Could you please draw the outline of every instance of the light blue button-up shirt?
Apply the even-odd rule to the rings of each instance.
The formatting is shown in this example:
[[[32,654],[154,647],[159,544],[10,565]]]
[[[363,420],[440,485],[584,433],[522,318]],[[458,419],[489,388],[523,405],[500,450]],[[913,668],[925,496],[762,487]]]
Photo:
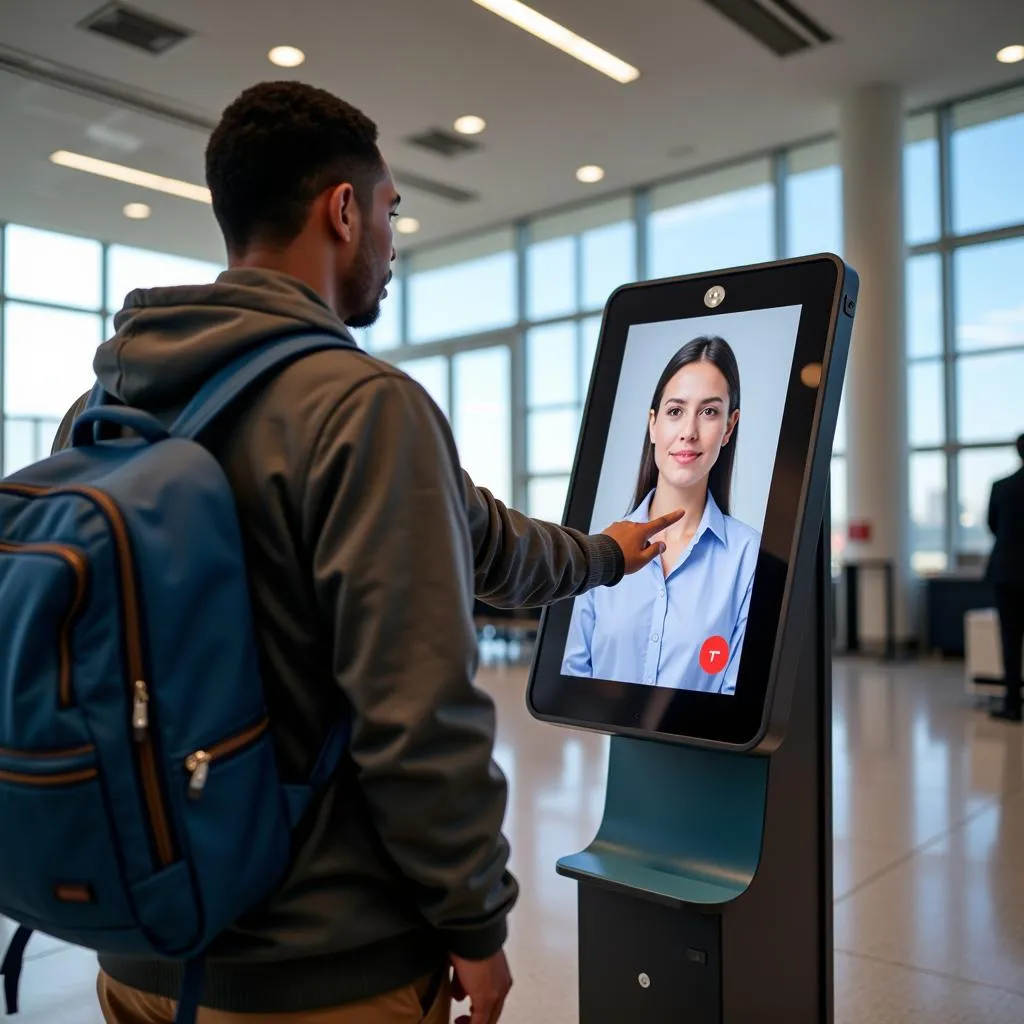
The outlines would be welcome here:
[[[678,689],[734,694],[760,542],[760,532],[734,518],[723,514],[709,491],[702,519],[692,540],[666,579],[660,558],[612,588],[597,588],[576,599],[562,669],[562,674]],[[700,652],[705,640],[719,635],[729,642],[729,655],[723,671],[710,675],[700,666]],[[634,522],[648,522],[653,491],[628,519]]]

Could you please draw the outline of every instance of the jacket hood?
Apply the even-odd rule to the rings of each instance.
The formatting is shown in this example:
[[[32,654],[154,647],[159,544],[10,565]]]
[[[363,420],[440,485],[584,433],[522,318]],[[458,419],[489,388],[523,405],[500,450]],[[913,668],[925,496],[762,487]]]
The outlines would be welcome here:
[[[95,374],[105,390],[123,403],[153,409],[169,408],[183,403],[215,372],[245,351],[282,335],[316,332],[329,333],[357,348],[347,327],[311,287],[286,274],[259,269],[239,269],[224,271],[213,284],[135,290],[129,294],[114,321],[116,335],[98,348],[94,361]]]

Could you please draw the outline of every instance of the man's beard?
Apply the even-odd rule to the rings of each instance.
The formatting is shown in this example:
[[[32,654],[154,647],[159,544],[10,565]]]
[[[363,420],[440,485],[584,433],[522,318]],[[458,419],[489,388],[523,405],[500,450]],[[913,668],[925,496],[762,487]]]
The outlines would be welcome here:
[[[373,261],[366,246],[358,253],[355,265],[346,285],[347,306],[354,311],[345,322],[348,327],[357,329],[370,327],[377,321],[381,313],[381,304],[385,287],[391,277],[390,272],[383,285],[379,284]]]

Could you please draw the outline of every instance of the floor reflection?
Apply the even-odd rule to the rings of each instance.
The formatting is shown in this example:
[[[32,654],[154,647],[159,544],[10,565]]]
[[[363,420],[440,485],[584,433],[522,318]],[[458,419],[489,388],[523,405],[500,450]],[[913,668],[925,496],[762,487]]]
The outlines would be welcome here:
[[[1024,1019],[1024,736],[1020,727],[990,721],[964,693],[962,665],[926,662],[885,666],[866,660],[837,663],[834,693],[834,794],[836,930],[836,1019],[839,1024],[899,1024],[919,1020],[935,1024],[1020,1024]],[[553,870],[558,858],[586,847],[596,831],[603,807],[608,741],[605,737],[539,724],[525,708],[526,668],[495,661],[482,669],[480,682],[495,698],[500,713],[497,758],[511,785],[506,825],[523,894],[511,922],[509,952],[517,982],[503,1020],[512,1024],[572,1024],[576,1019],[576,888]],[[25,970],[22,1024],[94,1024],[101,1019],[93,1006],[93,964],[88,954],[43,941]]]

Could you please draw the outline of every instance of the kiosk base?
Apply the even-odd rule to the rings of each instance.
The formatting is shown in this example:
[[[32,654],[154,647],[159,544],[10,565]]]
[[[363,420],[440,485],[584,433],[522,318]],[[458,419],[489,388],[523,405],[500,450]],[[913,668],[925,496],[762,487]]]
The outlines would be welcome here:
[[[580,988],[580,1020],[586,1022],[678,1021],[687,1024],[718,1024],[722,1020],[721,915],[701,913],[684,906],[672,906],[639,899],[593,885],[581,885],[579,895],[580,964],[589,981]]]
[[[580,1024],[763,1024],[832,1024],[833,986],[831,775],[831,584],[825,528],[818,545],[818,570],[810,598],[789,724],[784,741],[771,756],[740,755],[617,737],[612,738],[605,814],[598,835],[587,850],[559,862],[558,872],[579,881]]]

